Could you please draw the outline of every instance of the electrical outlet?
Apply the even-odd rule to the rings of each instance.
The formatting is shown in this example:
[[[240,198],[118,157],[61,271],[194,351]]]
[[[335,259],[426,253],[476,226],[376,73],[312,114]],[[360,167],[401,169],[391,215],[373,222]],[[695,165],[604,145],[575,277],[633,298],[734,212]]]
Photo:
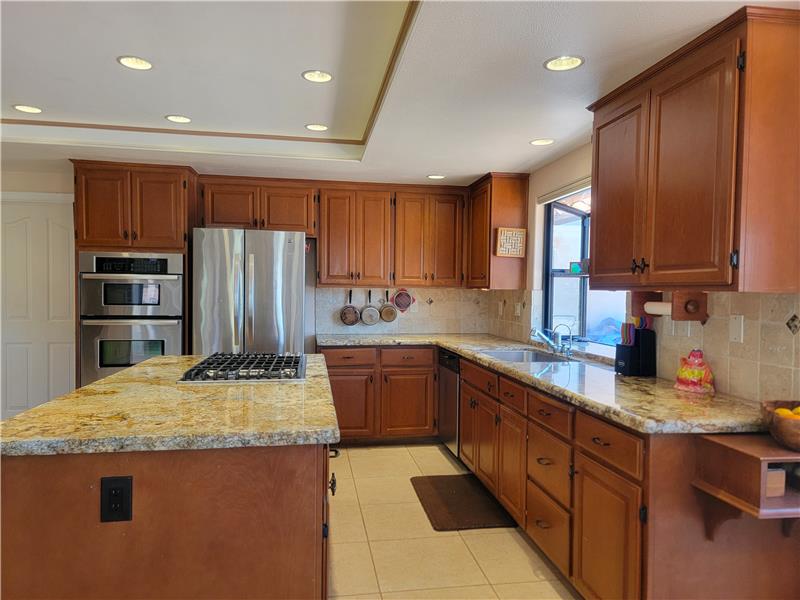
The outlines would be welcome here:
[[[521,316],[522,310],[522,304],[520,303],[515,303],[514,312],[514,316],[518,317]]]
[[[101,522],[128,521],[132,520],[132,476],[120,476],[116,477],[103,477],[100,481],[100,504]]]
[[[742,343],[744,336],[744,320],[743,315],[731,315],[729,323],[729,342]]]

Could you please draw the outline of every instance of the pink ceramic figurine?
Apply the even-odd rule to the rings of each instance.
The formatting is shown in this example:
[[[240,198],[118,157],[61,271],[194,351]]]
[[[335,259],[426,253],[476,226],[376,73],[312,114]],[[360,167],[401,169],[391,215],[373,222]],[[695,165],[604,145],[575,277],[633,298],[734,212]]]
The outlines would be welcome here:
[[[709,394],[714,394],[715,390],[714,385],[714,377],[709,365],[705,362],[702,350],[694,349],[689,353],[688,357],[681,357],[675,385],[675,389],[696,393]]]

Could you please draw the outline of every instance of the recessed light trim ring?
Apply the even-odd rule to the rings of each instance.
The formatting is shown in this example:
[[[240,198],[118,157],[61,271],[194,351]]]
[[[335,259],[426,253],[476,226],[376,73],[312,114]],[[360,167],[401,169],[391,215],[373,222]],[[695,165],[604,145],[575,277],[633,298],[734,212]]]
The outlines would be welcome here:
[[[135,70],[143,71],[152,69],[153,67],[152,63],[143,58],[131,55],[124,55],[117,58],[117,62],[123,66],[130,69]]]
[[[323,124],[313,123],[309,124],[306,124],[304,127],[310,131],[319,132],[327,131],[328,130],[328,126]]]
[[[171,122],[181,124],[191,123],[191,118],[187,117],[188,116],[173,114],[165,115],[165,119]]]
[[[548,146],[554,144],[555,140],[551,138],[537,138],[530,141],[530,144],[534,146]]]
[[[558,72],[571,70],[580,67],[585,61],[583,57],[576,55],[562,55],[549,58],[543,63],[544,68],[550,71]]]
[[[313,83],[326,83],[330,82],[333,78],[332,74],[328,72],[320,70],[308,70],[301,73],[301,76],[306,80]]]
[[[42,113],[42,109],[38,107],[30,105],[18,104],[13,105],[13,107],[17,111],[29,114],[37,114]]]

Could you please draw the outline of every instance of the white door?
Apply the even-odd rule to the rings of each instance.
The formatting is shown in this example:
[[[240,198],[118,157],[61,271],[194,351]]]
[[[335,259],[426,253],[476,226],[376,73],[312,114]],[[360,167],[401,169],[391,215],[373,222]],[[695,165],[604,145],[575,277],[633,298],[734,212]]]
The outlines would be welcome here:
[[[3,192],[0,196],[0,209],[2,213],[2,320],[0,331],[0,360],[2,371],[0,410],[4,419],[72,390],[75,386],[74,255],[74,234],[72,204],[73,194],[23,193]]]

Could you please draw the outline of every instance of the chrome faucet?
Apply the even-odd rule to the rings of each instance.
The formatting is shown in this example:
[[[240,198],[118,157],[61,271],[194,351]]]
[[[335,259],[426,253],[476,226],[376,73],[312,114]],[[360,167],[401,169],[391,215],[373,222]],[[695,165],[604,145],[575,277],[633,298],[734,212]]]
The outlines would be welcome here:
[[[559,336],[557,338],[560,344],[560,352],[565,356],[570,357],[572,354],[572,335],[570,327],[564,323],[560,323],[554,327],[553,330],[554,337],[558,335],[556,332],[557,329],[562,326],[567,328],[568,334],[569,346],[565,343],[562,342],[563,338]]]
[[[532,328],[529,336],[531,340],[538,339],[543,342],[554,352],[568,357],[572,355],[572,346],[571,329],[566,324],[560,323],[552,330],[540,330],[536,328]],[[562,342],[562,336],[555,330],[562,326],[567,327],[569,334],[569,346]],[[546,332],[550,333],[552,337],[548,336]]]
[[[560,340],[555,340],[550,338],[545,332],[549,330],[542,331],[536,328],[532,328],[530,332],[530,340],[538,339],[546,344],[549,348],[555,352],[560,352]],[[555,332],[551,332],[551,334]]]

